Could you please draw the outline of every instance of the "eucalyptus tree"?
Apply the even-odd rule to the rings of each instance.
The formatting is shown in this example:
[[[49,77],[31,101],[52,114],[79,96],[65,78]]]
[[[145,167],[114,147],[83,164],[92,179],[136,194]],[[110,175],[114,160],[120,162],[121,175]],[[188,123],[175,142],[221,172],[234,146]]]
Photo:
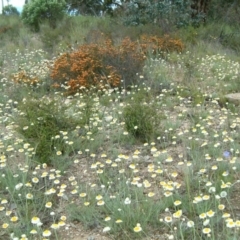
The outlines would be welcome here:
[[[41,22],[46,21],[48,21],[51,27],[55,28],[56,26],[57,21],[61,20],[64,16],[66,14],[67,6],[66,2],[63,0],[31,0],[31,1],[24,5],[23,10],[21,16],[22,19],[24,24],[28,25],[31,29],[35,31],[39,31]]]

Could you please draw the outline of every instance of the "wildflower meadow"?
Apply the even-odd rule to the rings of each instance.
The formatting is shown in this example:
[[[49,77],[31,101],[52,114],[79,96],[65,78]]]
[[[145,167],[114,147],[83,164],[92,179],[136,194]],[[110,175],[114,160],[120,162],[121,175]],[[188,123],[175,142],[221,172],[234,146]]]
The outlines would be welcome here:
[[[214,36],[210,39],[205,37],[205,27],[196,29],[197,35],[188,35],[182,30],[176,30],[174,34],[157,36],[153,34],[143,35],[138,38],[121,38],[117,33],[111,38],[104,33],[96,33],[96,26],[91,31],[91,26],[80,27],[84,30],[78,29],[68,34],[73,37],[79,30],[85,36],[80,43],[68,43],[70,37],[59,42],[50,50],[40,37],[33,35],[22,27],[18,41],[14,43],[3,38],[4,43],[0,51],[0,239],[29,240],[65,239],[76,240],[86,239],[90,240],[132,240],[136,239],[151,240],[200,240],[204,239],[219,240],[240,240],[240,113],[238,104],[229,100],[225,95],[240,92],[240,63],[239,52],[222,45]]]

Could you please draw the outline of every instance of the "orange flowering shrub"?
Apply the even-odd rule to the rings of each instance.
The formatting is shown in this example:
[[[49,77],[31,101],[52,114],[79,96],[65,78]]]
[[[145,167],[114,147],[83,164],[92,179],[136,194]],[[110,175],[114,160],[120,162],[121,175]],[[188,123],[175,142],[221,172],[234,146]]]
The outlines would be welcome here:
[[[146,54],[148,50],[151,50],[153,54],[156,54],[160,52],[171,52],[175,51],[178,52],[182,52],[184,48],[184,46],[181,40],[179,39],[173,39],[168,35],[163,35],[165,36],[161,38],[154,36],[141,35],[140,40],[142,49]]]
[[[12,28],[10,26],[6,26],[5,28],[5,26],[1,26],[0,29],[0,34],[5,33],[9,30]]]
[[[105,44],[100,48],[100,57],[103,63],[107,65],[113,66],[124,81],[124,86],[128,86],[136,82],[137,78],[136,73],[140,73],[142,70],[144,65],[144,61],[146,57],[143,51],[141,51],[141,47],[138,42],[132,41],[128,38],[124,38],[118,45],[114,45],[112,41],[110,40],[106,40]]]
[[[68,94],[74,94],[82,88],[89,88],[93,86],[99,89],[121,86],[120,85],[122,78],[126,86],[136,82],[136,73],[141,73],[148,50],[152,49],[154,54],[160,51],[177,51],[179,52],[183,50],[183,45],[180,40],[174,40],[167,36],[160,38],[153,36],[148,37],[143,35],[139,41],[131,41],[130,38],[125,38],[118,44],[114,44],[112,40],[101,35],[100,41],[96,44],[91,43],[82,45],[76,50],[70,53],[64,53],[55,61],[51,69],[51,77],[54,81],[54,87],[58,87],[62,84],[67,84]]]
[[[120,76],[113,67],[108,65],[104,65],[99,56],[99,47],[95,44],[87,44],[81,46],[78,50],[71,53],[65,53],[56,60],[52,69],[51,75],[52,79],[56,81],[56,83],[66,84],[68,86],[68,90],[70,94],[77,92],[81,87],[88,88],[92,86],[95,86],[99,88],[114,87],[118,86],[120,82]]]
[[[16,83],[23,83],[31,85],[35,85],[41,81],[35,76],[30,77],[26,72],[27,71],[22,70],[24,71],[21,71],[17,73],[12,75],[12,80]]]

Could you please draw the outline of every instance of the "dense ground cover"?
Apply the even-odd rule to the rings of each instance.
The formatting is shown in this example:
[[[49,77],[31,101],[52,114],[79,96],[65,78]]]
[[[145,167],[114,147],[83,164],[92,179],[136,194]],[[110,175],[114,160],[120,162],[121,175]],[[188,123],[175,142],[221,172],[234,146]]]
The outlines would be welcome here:
[[[18,40],[6,41],[15,31],[1,37],[4,43],[0,51],[1,124],[0,147],[0,234],[3,239],[209,239],[239,239],[240,211],[238,203],[240,178],[239,169],[240,140],[239,135],[240,124],[239,107],[227,100],[224,95],[240,91],[240,75],[239,56],[237,50],[222,44],[213,33],[210,38],[206,30],[209,26],[179,31],[172,34],[172,38],[181,38],[186,48],[181,52],[160,52],[146,56],[142,72],[136,72],[136,84],[121,88],[117,87],[111,88],[82,88],[69,96],[69,85],[62,81],[59,88],[52,87],[51,70],[59,56],[66,52],[70,53],[78,48],[74,38],[79,38],[80,44],[93,43],[100,38],[95,31],[98,25],[96,19],[90,20],[86,17],[80,26],[81,31],[76,28],[63,39],[55,39],[54,32],[47,32],[47,26],[42,27],[41,35],[22,34],[28,31],[21,27],[19,31]],[[123,28],[121,30],[135,41],[143,30]],[[125,36],[117,30],[111,33],[111,38],[122,40]],[[104,29],[113,29],[110,23],[106,20]],[[54,47],[47,39],[56,41]],[[82,230],[78,237],[78,228]]]

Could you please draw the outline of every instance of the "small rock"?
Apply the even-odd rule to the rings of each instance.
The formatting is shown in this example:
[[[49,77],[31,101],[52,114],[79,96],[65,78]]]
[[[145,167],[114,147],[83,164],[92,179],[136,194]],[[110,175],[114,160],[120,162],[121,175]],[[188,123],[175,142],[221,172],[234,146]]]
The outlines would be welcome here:
[[[90,236],[86,239],[89,240],[95,240],[95,237],[94,236]]]
[[[237,105],[239,105],[240,103],[240,93],[231,93],[233,94],[228,94],[225,96],[228,100],[228,101],[233,103]]]

